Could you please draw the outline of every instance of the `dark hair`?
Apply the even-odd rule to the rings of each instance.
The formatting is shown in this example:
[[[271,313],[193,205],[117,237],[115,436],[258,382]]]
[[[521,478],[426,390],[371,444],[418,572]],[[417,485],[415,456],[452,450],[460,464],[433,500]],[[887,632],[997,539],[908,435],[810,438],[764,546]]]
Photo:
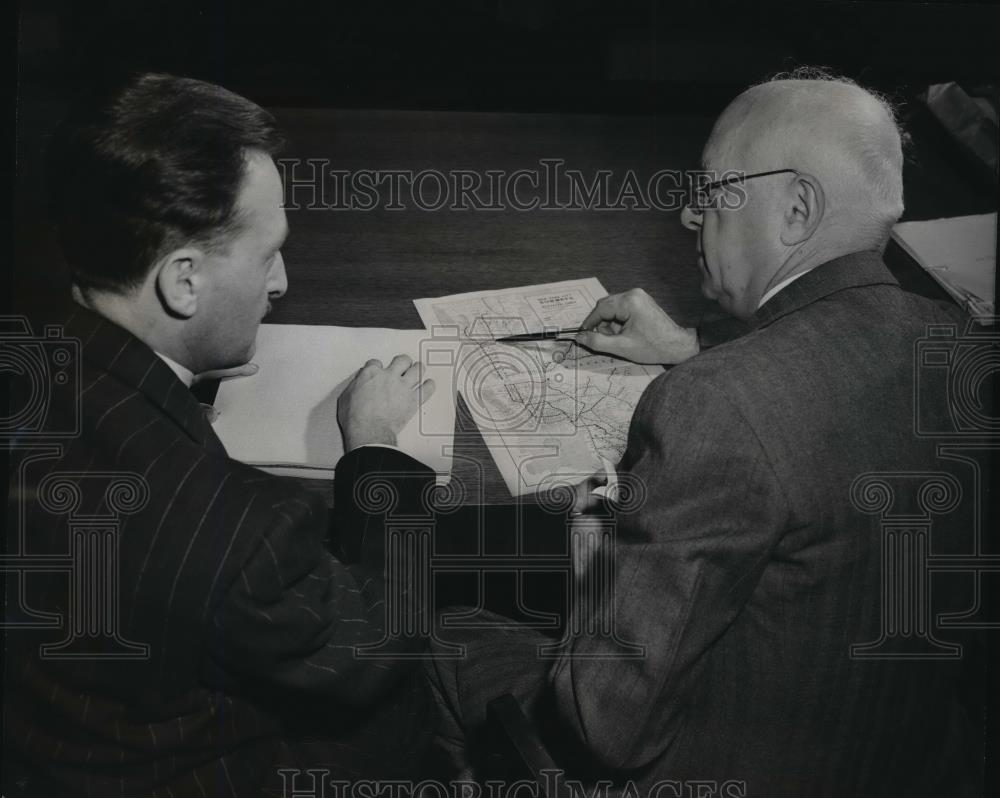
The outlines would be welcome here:
[[[78,286],[120,291],[139,286],[158,257],[171,249],[193,241],[211,247],[220,246],[240,224],[235,205],[245,172],[247,150],[259,150],[274,156],[284,142],[272,115],[248,100],[214,84],[163,74],[140,74],[92,97],[59,125],[49,152],[49,195],[51,212],[58,228],[61,246]]]

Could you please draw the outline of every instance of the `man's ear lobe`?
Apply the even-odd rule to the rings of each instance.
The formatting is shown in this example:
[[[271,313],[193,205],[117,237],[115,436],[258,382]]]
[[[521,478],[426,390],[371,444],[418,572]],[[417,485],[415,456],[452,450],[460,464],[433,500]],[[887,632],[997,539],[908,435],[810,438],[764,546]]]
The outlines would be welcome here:
[[[189,318],[197,312],[199,296],[203,283],[202,271],[204,256],[199,250],[192,248],[186,248],[173,251],[162,259],[156,273],[156,288],[157,294],[165,310],[172,315],[179,318]]]
[[[811,237],[817,228],[825,213],[825,196],[820,182],[810,174],[797,174],[790,189],[790,203],[787,207],[781,239],[783,244],[790,246],[801,243]]]

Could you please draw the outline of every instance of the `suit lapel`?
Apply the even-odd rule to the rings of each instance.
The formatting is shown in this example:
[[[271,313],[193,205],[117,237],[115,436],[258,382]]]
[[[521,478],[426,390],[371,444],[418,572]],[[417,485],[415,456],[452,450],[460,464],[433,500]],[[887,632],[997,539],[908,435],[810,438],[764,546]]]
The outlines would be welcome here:
[[[127,331],[96,313],[78,306],[66,321],[66,333],[81,340],[83,359],[110,374],[143,395],[155,406],[159,408],[194,441],[205,448],[224,454],[224,448],[212,429],[199,402],[169,367],[144,343]]]
[[[764,327],[782,317],[842,290],[869,285],[899,285],[884,264],[880,253],[875,251],[864,251],[843,256],[830,261],[805,274],[780,291],[755,313],[749,321],[752,330]]]

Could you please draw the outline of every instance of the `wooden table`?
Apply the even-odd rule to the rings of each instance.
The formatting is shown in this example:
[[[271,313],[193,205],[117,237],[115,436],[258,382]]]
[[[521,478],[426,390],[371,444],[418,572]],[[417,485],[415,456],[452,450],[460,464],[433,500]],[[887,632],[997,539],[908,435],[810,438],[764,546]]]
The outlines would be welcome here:
[[[423,327],[412,300],[418,298],[595,276],[611,294],[641,285],[681,324],[696,325],[710,307],[700,292],[693,233],[680,224],[678,213],[651,210],[421,210],[406,199],[406,210],[338,210],[326,208],[288,210],[291,235],[283,251],[290,288],[268,322],[407,328]],[[579,169],[589,181],[597,169],[611,170],[613,194],[630,168],[643,185],[657,169],[695,169],[713,120],[705,117],[619,117],[517,114],[280,109],[275,112],[291,139],[285,157],[300,160],[293,173],[286,167],[286,205],[309,203],[312,172],[307,160],[327,161],[336,170],[473,170],[483,175],[488,170],[542,169],[541,159],[562,158],[566,169]],[[513,502],[483,440],[460,407],[454,476],[464,482],[469,502],[491,504]],[[290,192],[289,176],[303,183]],[[424,194],[433,202],[433,183]]]

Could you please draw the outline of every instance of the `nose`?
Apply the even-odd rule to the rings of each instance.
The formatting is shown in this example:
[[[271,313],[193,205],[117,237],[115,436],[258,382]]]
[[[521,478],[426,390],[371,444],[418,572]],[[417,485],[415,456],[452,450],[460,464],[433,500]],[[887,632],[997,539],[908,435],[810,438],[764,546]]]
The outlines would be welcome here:
[[[685,206],[681,212],[681,222],[683,226],[690,230],[697,231],[702,227],[703,219],[703,211],[694,209],[689,206]]]
[[[269,275],[267,285],[267,289],[269,297],[274,298],[280,298],[286,293],[288,286],[288,282],[282,254],[279,252],[276,256]]]

